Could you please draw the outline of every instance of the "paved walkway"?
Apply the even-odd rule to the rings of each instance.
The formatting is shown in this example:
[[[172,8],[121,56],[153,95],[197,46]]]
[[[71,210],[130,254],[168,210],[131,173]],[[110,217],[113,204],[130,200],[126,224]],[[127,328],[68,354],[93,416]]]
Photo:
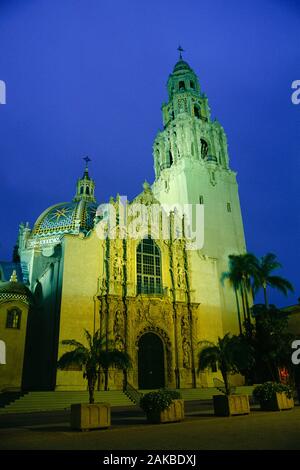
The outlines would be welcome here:
[[[112,427],[107,430],[96,430],[84,433],[71,431],[68,422],[69,412],[51,413],[40,413],[33,415],[12,416],[0,417],[0,449],[15,450],[47,450],[63,449],[70,450],[92,450],[141,449],[146,450],[183,449],[211,450],[232,449],[300,449],[300,406],[296,406],[293,410],[278,412],[262,412],[256,409],[252,411],[250,415],[227,418],[214,417],[211,408],[211,404],[195,402],[187,406],[186,418],[184,422],[159,425],[148,425],[141,411],[137,407],[113,409],[112,418]]]

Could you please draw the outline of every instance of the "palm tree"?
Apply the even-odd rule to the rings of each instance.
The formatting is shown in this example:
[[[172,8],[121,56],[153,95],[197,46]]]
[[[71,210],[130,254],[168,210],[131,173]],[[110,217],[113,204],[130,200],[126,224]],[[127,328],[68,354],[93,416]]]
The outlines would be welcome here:
[[[277,289],[285,295],[287,295],[289,291],[294,293],[294,288],[290,282],[284,278],[272,274],[273,271],[277,269],[282,267],[274,253],[268,253],[264,256],[263,256],[258,260],[256,272],[254,278],[254,291],[257,292],[261,288],[263,288],[264,295],[264,299],[266,308],[269,308],[267,293],[267,286]]]
[[[232,268],[232,263],[230,258],[229,263],[229,271],[227,272],[223,272],[221,276],[221,281],[223,285],[225,283],[223,282],[227,279],[232,287],[235,293],[235,297],[236,301],[238,318],[239,328],[240,334],[242,334],[242,327],[241,316],[240,305],[238,296],[239,286],[239,282],[236,271]]]
[[[228,377],[229,373],[236,373],[249,368],[253,362],[252,349],[242,337],[232,336],[228,333],[222,338],[219,337],[216,344],[205,341],[200,343],[204,347],[199,351],[198,362],[198,373],[208,367],[213,367],[216,363],[221,372],[225,387],[226,396],[230,394],[230,389]]]
[[[225,279],[228,279],[235,291],[239,317],[240,316],[239,312],[238,291],[241,295],[244,319],[250,321],[250,317],[249,298],[248,296],[252,289],[251,282],[251,277],[254,277],[256,272],[257,266],[257,259],[254,254],[248,253],[243,254],[235,255],[229,255],[229,271],[222,273],[221,280],[223,283]],[[241,325],[240,330],[241,332]]]
[[[59,369],[64,369],[74,364],[78,365],[83,367],[83,377],[88,381],[89,401],[90,404],[94,403],[94,391],[98,375],[102,369],[105,373],[105,391],[108,387],[108,371],[109,367],[115,367],[124,371],[128,369],[131,365],[131,361],[129,356],[126,352],[120,351],[114,348],[110,348],[105,337],[101,336],[99,331],[96,331],[93,336],[86,330],[84,330],[87,342],[87,346],[73,339],[61,341],[63,345],[71,346],[73,350],[65,352],[60,358],[57,365]]]

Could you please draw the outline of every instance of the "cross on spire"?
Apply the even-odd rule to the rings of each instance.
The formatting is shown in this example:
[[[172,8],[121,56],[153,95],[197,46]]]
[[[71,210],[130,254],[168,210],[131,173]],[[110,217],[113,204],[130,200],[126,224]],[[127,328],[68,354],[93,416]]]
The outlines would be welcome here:
[[[184,52],[184,50],[181,46],[180,44],[177,49],[179,52],[179,57],[181,61],[182,59],[182,52]]]
[[[87,156],[85,157],[83,157],[83,159],[86,163],[86,170],[88,167],[88,163],[92,160]]]

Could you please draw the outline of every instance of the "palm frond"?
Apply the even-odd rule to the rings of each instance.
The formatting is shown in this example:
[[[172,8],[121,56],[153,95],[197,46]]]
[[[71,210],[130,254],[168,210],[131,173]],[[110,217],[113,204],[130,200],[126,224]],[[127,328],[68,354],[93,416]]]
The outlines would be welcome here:
[[[215,365],[215,363],[218,363],[220,358],[219,349],[217,346],[208,346],[204,348],[199,352],[198,361],[198,372],[199,372],[207,368],[207,367],[211,367]]]
[[[260,269],[266,274],[268,274],[274,270],[282,267],[281,263],[277,260],[277,256],[273,253],[268,253],[260,258]]]
[[[267,283],[272,287],[274,287],[280,291],[285,295],[289,295],[288,294],[289,291],[294,292],[294,288],[292,284],[287,280],[286,279],[279,276],[269,276],[267,280]]]
[[[117,350],[115,349],[111,349],[113,350],[102,351],[99,355],[99,362],[101,366],[103,369],[107,369],[111,367],[115,367],[119,369],[127,369],[131,367],[131,361],[130,357],[127,352]]]
[[[74,339],[65,339],[67,340],[63,340],[62,339],[61,344],[71,346],[78,348],[85,348],[83,344]]]
[[[198,342],[198,345],[203,349],[204,347],[215,346],[215,343],[212,342],[207,340],[202,340]]]
[[[92,336],[88,330],[84,329],[85,336],[87,340],[88,344],[91,350],[93,347],[93,340],[97,334],[97,331],[93,337]]]
[[[57,366],[60,369],[64,369],[74,364],[81,365],[85,365],[87,357],[86,355],[86,351],[79,348],[76,349],[72,351],[69,351],[63,354],[58,361]]]
[[[242,369],[246,369],[248,365],[252,363],[252,350],[244,339],[238,336],[231,336],[230,333],[226,333],[222,338],[218,338],[217,344],[205,347],[199,352],[198,359],[198,372],[212,366],[217,363],[220,369],[224,373],[236,372]]]
[[[127,369],[131,367],[131,361],[130,357],[127,352],[114,349],[109,352],[110,356],[111,365],[119,369]]]

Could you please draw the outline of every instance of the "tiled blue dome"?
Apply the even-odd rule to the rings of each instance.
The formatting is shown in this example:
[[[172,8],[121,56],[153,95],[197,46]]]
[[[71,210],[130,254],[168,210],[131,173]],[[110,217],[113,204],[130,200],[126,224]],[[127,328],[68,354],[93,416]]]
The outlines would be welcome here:
[[[80,231],[85,233],[92,229],[94,225],[94,218],[96,213],[97,205],[95,202],[82,200],[57,204],[45,210],[37,220],[32,231],[32,236],[44,236],[70,233],[71,234],[78,234]]]

